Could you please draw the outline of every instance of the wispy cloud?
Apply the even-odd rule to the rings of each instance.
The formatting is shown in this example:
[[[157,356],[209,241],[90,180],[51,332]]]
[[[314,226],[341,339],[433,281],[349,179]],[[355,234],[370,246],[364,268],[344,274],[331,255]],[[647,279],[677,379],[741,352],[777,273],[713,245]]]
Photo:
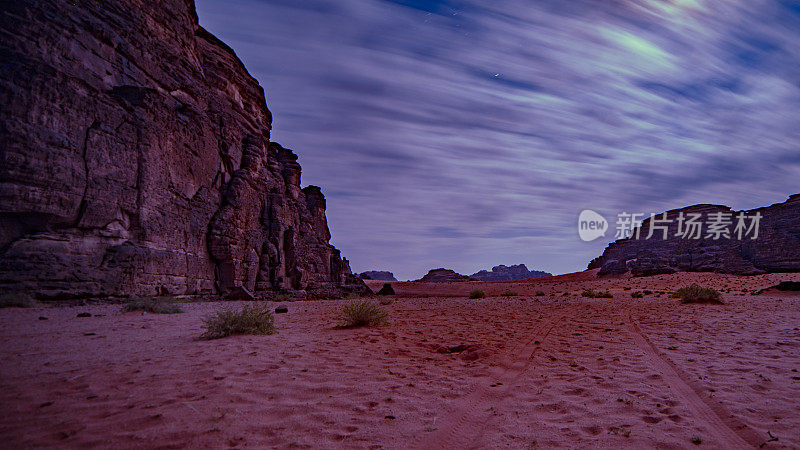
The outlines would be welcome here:
[[[612,215],[620,211],[655,212],[694,203],[723,203],[741,209],[776,202],[799,190],[800,156],[800,4],[792,0],[670,0],[586,1],[327,0],[197,0],[201,23],[233,47],[264,88],[275,119],[273,138],[300,154],[304,183],[321,185],[328,198],[328,215],[334,242],[352,262],[355,270],[390,269],[402,278],[416,278],[432,267],[444,266],[468,273],[497,264],[525,263],[532,268],[561,272],[580,270],[609,242],[582,243],[577,237],[575,222],[580,209],[590,208]]]

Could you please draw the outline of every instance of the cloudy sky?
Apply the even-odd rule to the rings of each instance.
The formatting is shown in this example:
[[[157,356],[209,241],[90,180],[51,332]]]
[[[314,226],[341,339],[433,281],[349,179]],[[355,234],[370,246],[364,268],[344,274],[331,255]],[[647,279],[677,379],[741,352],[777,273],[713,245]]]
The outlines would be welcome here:
[[[201,24],[229,44],[264,88],[274,119],[273,139],[299,153],[304,184],[321,185],[327,198],[332,241],[350,259],[353,270],[392,270],[399,279],[418,278],[431,268],[446,267],[467,274],[499,264],[525,263],[530,268],[562,273],[580,270],[613,239],[613,232],[589,244],[578,239],[576,221],[581,209],[594,209],[615,222],[618,212],[656,212],[697,203],[718,203],[744,209],[781,202],[800,188],[800,0],[501,0],[196,0]]]

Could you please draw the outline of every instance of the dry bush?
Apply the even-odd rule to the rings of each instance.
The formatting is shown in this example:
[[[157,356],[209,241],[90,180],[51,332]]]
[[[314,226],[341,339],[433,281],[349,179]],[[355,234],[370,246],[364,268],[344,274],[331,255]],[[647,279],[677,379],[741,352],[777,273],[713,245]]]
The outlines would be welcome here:
[[[353,301],[343,306],[340,314],[341,328],[350,328],[364,326],[382,325],[388,323],[388,313],[370,300],[362,300],[360,301]]]
[[[692,284],[692,285],[685,287],[679,289],[672,294],[672,298],[680,298],[683,303],[722,303],[721,298],[721,293],[718,291],[712,288],[703,287],[697,284]]]
[[[581,294],[582,297],[593,298],[613,298],[613,295],[608,291],[603,292],[599,291],[595,291],[591,289],[585,289]]]
[[[519,295],[519,294],[509,289],[507,290],[501,294],[501,296],[506,297],[515,297]]]
[[[640,291],[635,291],[630,294],[632,298],[643,298],[644,296],[644,294]]]
[[[226,309],[204,319],[206,330],[199,338],[208,340],[216,339],[239,334],[264,335],[270,335],[276,333],[272,311],[263,303],[244,306],[241,310]]]
[[[487,297],[484,291],[479,289],[474,289],[476,290],[472,290],[469,294],[469,298],[472,299],[479,299]]]

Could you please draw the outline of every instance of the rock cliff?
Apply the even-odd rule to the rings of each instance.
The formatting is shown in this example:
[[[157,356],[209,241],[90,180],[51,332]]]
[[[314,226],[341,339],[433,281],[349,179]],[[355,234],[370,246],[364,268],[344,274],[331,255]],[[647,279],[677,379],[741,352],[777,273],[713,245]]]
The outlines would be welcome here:
[[[600,268],[599,275],[625,273],[629,271],[634,275],[647,275],[680,271],[703,271],[738,274],[756,274],[768,272],[800,272],[800,194],[794,194],[786,202],[747,211],[733,211],[726,206],[714,205],[697,205],[666,212],[666,221],[659,214],[655,223],[648,219],[643,221],[639,234],[611,243],[601,256],[589,263],[589,269]],[[685,220],[680,226],[678,217],[688,218],[691,214],[700,215],[702,226],[699,239],[692,239],[697,235],[693,232],[687,237],[678,236],[678,232],[684,233],[690,229]],[[730,223],[722,227],[728,231],[729,239],[721,235],[714,240],[715,233],[709,234],[709,226],[719,214],[730,219]],[[749,228],[755,216],[760,215],[758,226],[748,233],[746,229],[736,232],[739,221],[737,217],[744,213],[744,225]],[[649,238],[651,225],[653,229],[653,235]],[[758,232],[757,238],[753,239],[756,228]],[[666,226],[667,238],[663,239]]]
[[[295,153],[269,140],[272,118],[259,83],[251,77],[232,49],[200,27],[192,0],[101,0],[91,1],[42,0],[33,2],[3,2],[0,8],[0,105],[0,291],[24,290],[41,298],[95,297],[164,294],[220,294],[233,297],[268,296],[277,290],[307,291],[310,295],[335,296],[347,291],[365,293],[367,287],[350,272],[348,263],[329,242],[324,198],[318,187],[300,188],[301,171]]]
[[[471,275],[469,277],[483,281],[502,281],[522,279],[536,278],[553,275],[551,273],[540,271],[529,271],[525,264],[519,264],[517,265],[508,266],[502,265],[494,266],[491,271],[482,270]]]

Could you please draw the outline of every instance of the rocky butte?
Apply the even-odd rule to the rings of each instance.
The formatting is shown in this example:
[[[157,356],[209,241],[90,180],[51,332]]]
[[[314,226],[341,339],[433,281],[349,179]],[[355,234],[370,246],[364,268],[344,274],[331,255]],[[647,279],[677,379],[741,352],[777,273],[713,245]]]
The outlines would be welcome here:
[[[415,281],[422,282],[455,282],[478,281],[449,269],[441,268],[432,269],[424,276],[420,279]]]
[[[300,187],[301,168],[294,153],[269,139],[272,119],[263,90],[230,48],[199,25],[192,0],[125,0],[79,1],[42,0],[4,3],[0,19],[2,64],[0,68],[0,222],[0,292],[23,291],[44,299],[141,295],[224,295],[230,297],[268,297],[278,289],[316,296],[339,296],[346,292],[367,293],[367,287],[351,273],[347,260],[329,242],[325,199],[317,186]]]
[[[384,281],[397,281],[392,272],[386,271],[367,271],[359,274],[359,277],[363,279],[379,280]]]
[[[589,269],[599,269],[599,275],[620,274],[630,272],[634,275],[648,275],[686,271],[700,271],[750,275],[772,272],[800,272],[800,194],[794,194],[785,202],[746,211],[733,211],[728,206],[714,205],[696,205],[666,212],[666,220],[655,223],[650,219],[643,220],[639,234],[611,243],[600,257],[593,260],[589,265]],[[704,225],[709,224],[709,218],[719,214],[730,217],[731,224],[727,227],[731,238],[708,238],[708,228],[703,226],[700,239],[691,239],[678,236],[679,217],[688,218],[690,214],[700,214]],[[746,217],[761,216],[757,227],[758,235],[753,239],[754,233],[741,233],[741,240],[735,231],[738,223],[737,217],[741,212]],[[751,220],[745,220],[745,225],[750,228]],[[663,239],[665,225],[668,238]],[[688,231],[684,222],[682,233]],[[653,226],[653,236],[647,239]],[[662,219],[660,214],[655,218]]]
[[[529,271],[525,264],[519,264],[517,265],[508,266],[502,265],[494,266],[491,271],[482,270],[471,275],[469,277],[483,281],[503,281],[536,278],[548,276],[552,276],[552,274],[544,271]]]

